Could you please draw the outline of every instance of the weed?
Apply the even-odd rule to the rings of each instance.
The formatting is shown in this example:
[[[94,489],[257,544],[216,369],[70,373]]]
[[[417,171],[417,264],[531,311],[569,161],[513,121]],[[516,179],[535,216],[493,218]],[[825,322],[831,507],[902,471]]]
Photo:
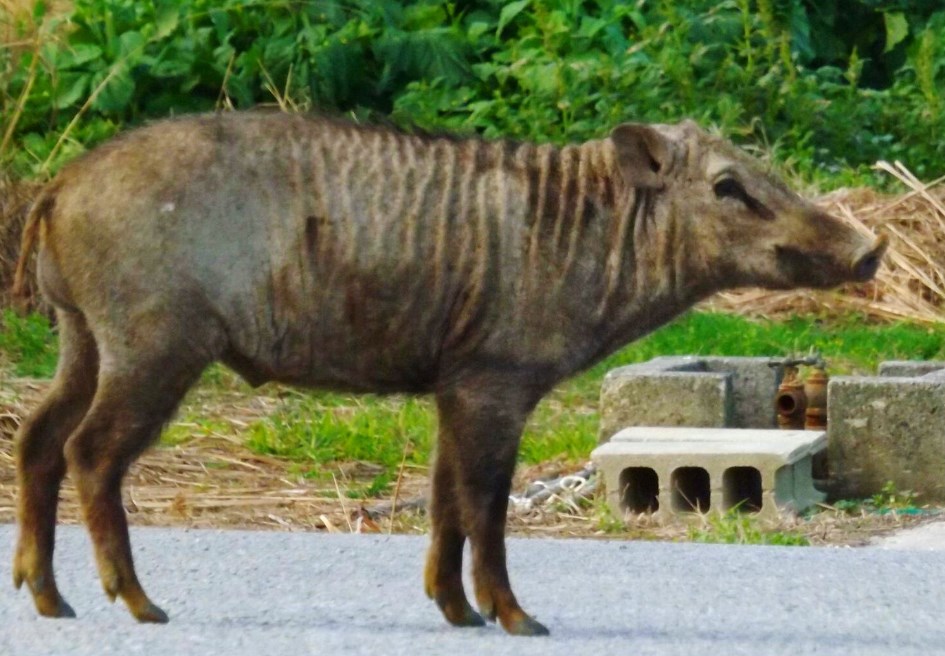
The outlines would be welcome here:
[[[878,510],[898,510],[914,508],[916,507],[915,503],[918,496],[916,493],[908,490],[900,491],[893,481],[887,481],[878,493],[874,494],[870,499],[871,504]]]
[[[890,513],[909,514],[920,514],[927,511],[917,505],[918,494],[908,490],[899,490],[894,481],[887,481],[879,491],[867,499],[843,499],[835,501],[831,506],[834,510],[851,515],[859,515],[865,513],[886,514]]]
[[[186,443],[196,438],[217,435],[231,435],[234,429],[232,424],[224,420],[204,417],[197,415],[190,415],[179,418],[165,429],[161,437],[161,444],[165,446],[174,446]]]
[[[701,516],[702,522],[700,526],[694,526],[689,528],[689,539],[695,542],[710,543],[743,544],[789,546],[809,546],[810,540],[803,534],[789,531],[777,531],[767,530],[757,516],[742,512],[736,507],[723,513],[713,512]]]
[[[382,496],[387,492],[395,477],[393,473],[389,471],[385,471],[380,474],[372,478],[370,482],[366,485],[361,486],[357,485],[349,485],[345,491],[345,496],[352,499],[362,499],[373,498]]]
[[[592,506],[590,514],[597,529],[606,534],[618,534],[626,531],[626,523],[614,513],[603,494],[599,494],[591,499]]]
[[[236,0],[75,0],[55,14],[40,0],[31,18],[17,21],[0,3],[0,24],[6,24],[20,47],[0,47],[0,159],[20,174],[45,176],[86,147],[103,140],[125,125],[177,113],[268,104],[301,109],[316,107],[362,116],[380,113],[408,125],[561,142],[601,136],[601,130],[625,120],[668,122],[688,116],[720,127],[747,144],[765,144],[804,178],[847,184],[878,179],[869,168],[877,159],[902,160],[920,177],[936,175],[945,160],[945,140],[925,138],[944,130],[945,13],[937,3],[879,3],[874,0],[710,0],[641,2],[550,0],[546,2],[353,0],[337,3],[295,3]]]

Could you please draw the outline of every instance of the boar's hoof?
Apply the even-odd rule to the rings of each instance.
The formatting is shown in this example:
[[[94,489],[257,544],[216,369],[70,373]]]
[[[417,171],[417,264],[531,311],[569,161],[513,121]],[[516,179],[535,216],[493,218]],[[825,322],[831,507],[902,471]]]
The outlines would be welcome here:
[[[15,564],[14,571],[14,585],[18,589],[26,582],[34,601],[37,611],[41,616],[55,618],[75,618],[76,614],[73,608],[68,604],[55,587],[48,584],[46,577],[41,575],[33,577],[27,576],[19,566]]]
[[[478,612],[477,613],[465,599],[461,605],[449,603],[446,599],[442,599],[437,595],[436,602],[447,621],[451,624],[458,627],[480,627],[485,625],[485,620]]]
[[[35,600],[37,611],[42,616],[54,618],[75,618],[76,614],[73,608],[65,600],[62,596],[57,593],[55,600],[50,600],[44,596],[36,595]]]
[[[156,623],[163,624],[169,622],[169,617],[161,608],[150,602],[139,608],[130,609],[133,615],[140,623]]]
[[[502,622],[503,627],[510,635],[527,636],[545,636],[550,635],[550,631],[543,625],[529,616],[523,614],[522,616],[508,622]]]

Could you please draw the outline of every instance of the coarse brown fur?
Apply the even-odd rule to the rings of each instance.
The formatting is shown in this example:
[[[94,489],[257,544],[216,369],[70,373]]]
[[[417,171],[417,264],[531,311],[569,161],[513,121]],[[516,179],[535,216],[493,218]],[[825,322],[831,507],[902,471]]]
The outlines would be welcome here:
[[[209,363],[221,360],[256,385],[269,380],[342,390],[434,394],[439,414],[439,453],[433,473],[432,535],[425,576],[426,590],[454,625],[476,625],[496,617],[507,631],[524,635],[547,632],[515,600],[505,566],[504,527],[510,482],[522,427],[535,404],[558,382],[661,324],[716,290],[742,285],[822,287],[872,277],[885,246],[815,209],[765,173],[746,155],[688,122],[674,126],[621,125],[607,138],[567,147],[402,134],[394,130],[297,115],[247,113],[191,117],[156,123],[116,138],[64,168],[42,194],[25,228],[19,278],[38,237],[40,289],[57,308],[63,349],[53,388],[17,435],[20,535],[14,562],[15,583],[27,582],[40,614],[71,615],[54,582],[52,559],[57,493],[67,466],[75,478],[106,593],[121,597],[140,621],[165,621],[166,615],[147,598],[135,575],[119,486],[129,464],[155,439],[185,393]],[[470,539],[477,613],[467,601],[460,574],[465,540]]]

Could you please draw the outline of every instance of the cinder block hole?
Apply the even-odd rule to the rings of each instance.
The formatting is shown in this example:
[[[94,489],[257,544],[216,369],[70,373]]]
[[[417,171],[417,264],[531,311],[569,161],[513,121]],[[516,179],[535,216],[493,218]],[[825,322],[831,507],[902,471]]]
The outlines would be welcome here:
[[[725,510],[736,508],[742,512],[757,512],[761,510],[762,504],[762,478],[759,470],[749,466],[739,466],[729,468],[724,471],[722,484],[723,488],[723,502]]]
[[[684,512],[707,512],[710,508],[710,477],[707,471],[700,467],[681,467],[673,471],[671,477],[672,505],[673,511]]]
[[[623,492],[623,508],[627,511],[634,513],[655,513],[659,508],[659,479],[655,470],[648,467],[630,467],[623,470],[620,475],[620,488]]]

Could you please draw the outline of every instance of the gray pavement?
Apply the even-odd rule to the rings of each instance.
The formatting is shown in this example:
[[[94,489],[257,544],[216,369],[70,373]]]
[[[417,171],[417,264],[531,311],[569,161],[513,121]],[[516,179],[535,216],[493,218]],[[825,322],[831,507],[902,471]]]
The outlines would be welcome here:
[[[873,545],[882,549],[931,550],[940,550],[945,549],[945,521],[938,519],[915,527],[900,530],[874,540]]]
[[[813,654],[864,655],[945,654],[945,551],[758,547],[606,541],[535,539],[509,540],[510,563],[516,590],[525,607],[552,630],[551,638],[512,638],[493,625],[480,629],[449,628],[421,590],[421,570],[427,538],[199,530],[132,529],[140,576],[152,597],[172,615],[167,626],[136,625],[122,605],[110,605],[100,590],[87,537],[80,527],[60,527],[56,559],[61,590],[80,615],[76,620],[37,619],[25,589],[16,594],[9,582],[14,528],[0,524],[0,618],[0,653],[4,656],[139,654],[160,655],[400,654],[633,655],[747,654],[752,656]]]

